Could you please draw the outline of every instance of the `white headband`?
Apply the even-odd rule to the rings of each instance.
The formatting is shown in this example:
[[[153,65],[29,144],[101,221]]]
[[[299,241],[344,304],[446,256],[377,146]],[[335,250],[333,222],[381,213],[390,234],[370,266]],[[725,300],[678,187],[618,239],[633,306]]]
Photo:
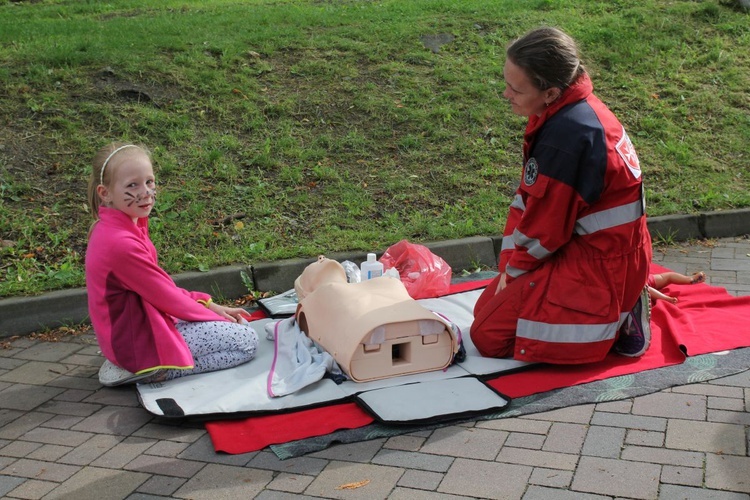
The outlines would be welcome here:
[[[139,147],[131,144],[127,144],[119,147],[112,151],[104,161],[101,168],[100,175],[100,184],[104,185],[103,184],[103,175],[106,167],[108,163],[115,154],[124,149],[132,147]]]

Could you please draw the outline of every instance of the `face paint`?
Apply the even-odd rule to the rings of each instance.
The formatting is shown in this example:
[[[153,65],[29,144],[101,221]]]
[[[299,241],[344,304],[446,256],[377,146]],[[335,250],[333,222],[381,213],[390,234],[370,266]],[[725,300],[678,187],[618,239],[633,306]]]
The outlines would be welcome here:
[[[135,222],[140,218],[148,217],[153,207],[156,196],[155,180],[151,163],[147,155],[143,153],[125,155],[123,151],[110,162],[113,176],[108,191],[108,205],[125,213]]]
[[[155,200],[156,196],[156,189],[147,189],[145,194],[132,195],[134,194],[126,191],[124,194],[125,198],[125,202],[129,208],[134,204],[140,204],[141,200],[145,200],[150,197]]]

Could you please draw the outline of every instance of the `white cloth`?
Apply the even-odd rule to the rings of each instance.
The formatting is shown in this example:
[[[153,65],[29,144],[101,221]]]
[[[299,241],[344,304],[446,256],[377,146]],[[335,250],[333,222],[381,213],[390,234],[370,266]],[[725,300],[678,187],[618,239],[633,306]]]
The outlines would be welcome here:
[[[314,342],[301,331],[294,317],[290,317],[280,321],[266,324],[265,327],[268,337],[272,336],[274,343],[274,358],[267,378],[267,388],[269,396],[278,397],[293,393],[322,379],[327,371],[338,376],[344,375],[331,355],[317,346]]]

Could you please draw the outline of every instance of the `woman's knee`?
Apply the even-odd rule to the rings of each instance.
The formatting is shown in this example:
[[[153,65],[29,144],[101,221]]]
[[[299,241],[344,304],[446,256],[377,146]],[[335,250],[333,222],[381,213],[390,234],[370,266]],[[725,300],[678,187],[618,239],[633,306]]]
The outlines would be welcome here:
[[[499,275],[490,282],[480,295],[480,296],[474,306],[473,313],[475,317],[484,309],[488,306],[491,301],[497,296],[496,292],[500,275]]]
[[[491,332],[485,331],[481,330],[470,332],[471,339],[474,345],[483,357],[499,358],[512,357],[514,349],[515,339],[515,331],[509,336],[504,332]]]

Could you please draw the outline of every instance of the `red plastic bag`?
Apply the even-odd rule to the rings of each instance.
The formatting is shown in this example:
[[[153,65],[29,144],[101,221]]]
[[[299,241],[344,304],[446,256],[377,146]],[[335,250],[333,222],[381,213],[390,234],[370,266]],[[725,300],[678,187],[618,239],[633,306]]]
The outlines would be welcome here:
[[[379,260],[383,265],[385,269],[396,268],[410,296],[415,299],[432,298],[444,295],[448,292],[452,274],[452,269],[442,258],[434,254],[425,246],[411,243],[406,240],[402,240],[387,249]]]

